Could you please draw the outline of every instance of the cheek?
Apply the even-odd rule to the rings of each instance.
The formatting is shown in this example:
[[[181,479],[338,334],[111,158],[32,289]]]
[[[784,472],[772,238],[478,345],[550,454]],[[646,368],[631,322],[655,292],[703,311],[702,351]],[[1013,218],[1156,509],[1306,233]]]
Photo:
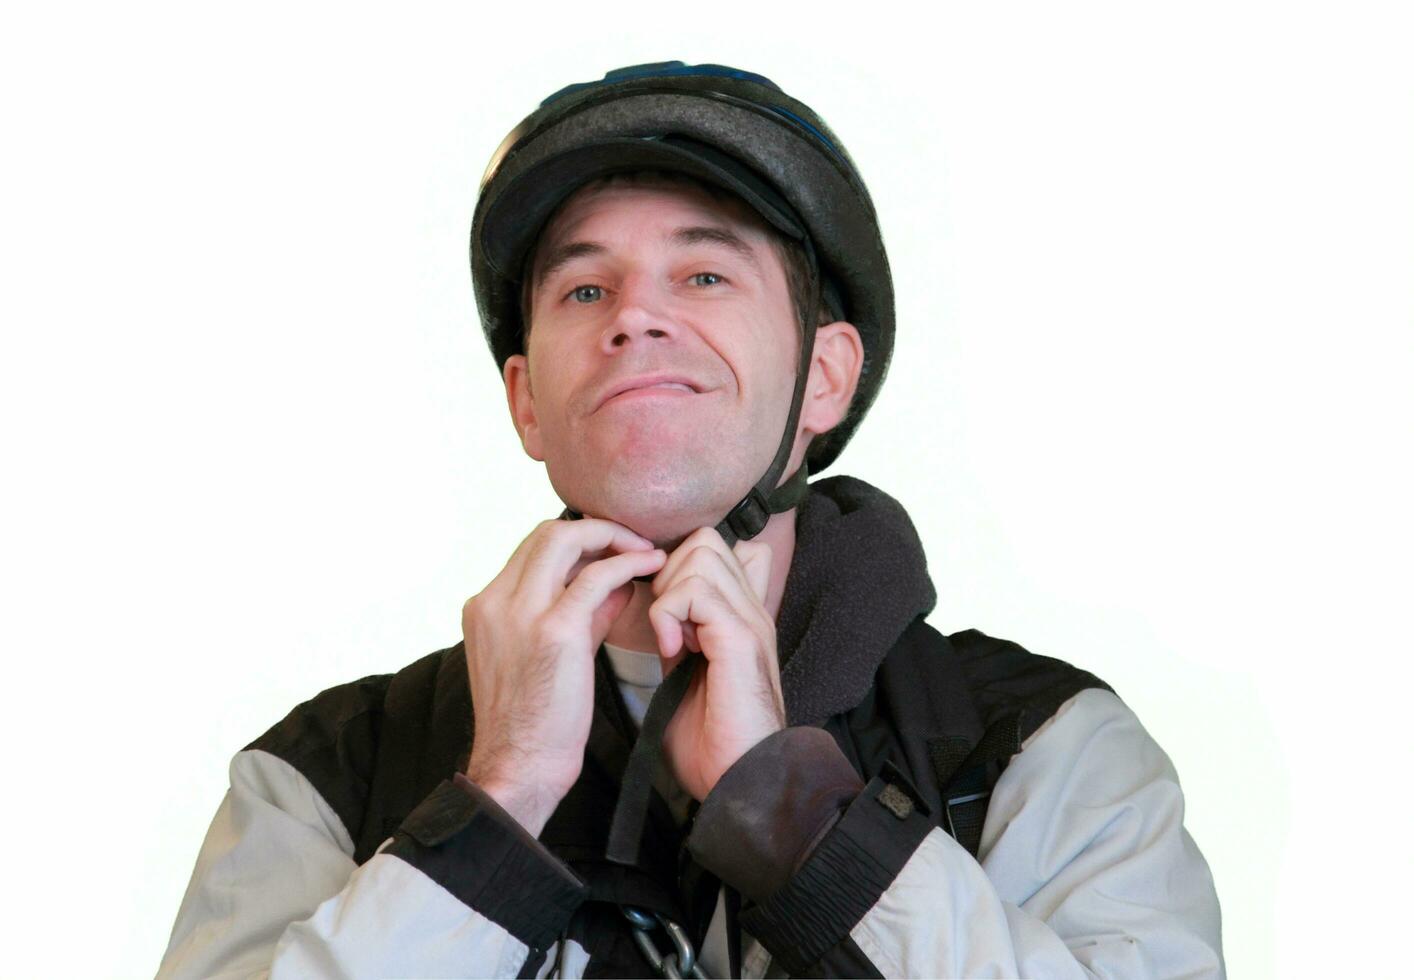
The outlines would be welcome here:
[[[779,439],[780,431],[773,431],[785,418],[794,389],[794,365],[784,358],[788,352],[774,351],[768,356],[757,355],[749,359],[745,374],[740,379],[744,390],[740,396],[744,422],[754,430],[757,437]]]
[[[531,341],[528,356],[528,385],[538,420],[543,430],[556,431],[562,427],[564,417],[577,407],[569,402],[573,399],[575,371],[565,352],[542,342]]]
[[[788,332],[778,323],[771,325],[769,332],[763,332],[761,341],[755,352],[754,360],[756,373],[763,383],[772,390],[772,397],[783,388],[787,398],[792,391],[799,368],[799,338],[796,332]]]
[[[755,316],[747,318],[727,339],[730,348],[723,349],[745,373],[755,377],[773,378],[787,372],[793,379],[798,365],[799,343],[799,330],[792,320],[783,315],[764,317],[757,310]]]

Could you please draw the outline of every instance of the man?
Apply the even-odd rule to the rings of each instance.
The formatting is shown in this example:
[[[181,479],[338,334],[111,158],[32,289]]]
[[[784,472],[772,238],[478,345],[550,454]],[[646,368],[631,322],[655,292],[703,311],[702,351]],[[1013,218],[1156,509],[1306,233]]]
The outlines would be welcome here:
[[[1088,673],[970,630],[945,639],[923,621],[936,600],[916,533],[897,501],[852,477],[804,482],[834,459],[879,389],[892,345],[892,294],[881,240],[862,180],[825,123],[766,79],[730,68],[666,63],[626,68],[552,96],[510,136],[486,174],[473,228],[472,265],[483,321],[525,452],[543,462],[566,513],[533,529],[492,582],[463,607],[463,641],[397,672],[335,687],[303,705],[232,760],[231,787],[204,844],[162,967],[161,976],[567,976],[606,975],[1221,976],[1219,904],[1207,866],[1182,824],[1183,800],[1172,765],[1110,688]]]

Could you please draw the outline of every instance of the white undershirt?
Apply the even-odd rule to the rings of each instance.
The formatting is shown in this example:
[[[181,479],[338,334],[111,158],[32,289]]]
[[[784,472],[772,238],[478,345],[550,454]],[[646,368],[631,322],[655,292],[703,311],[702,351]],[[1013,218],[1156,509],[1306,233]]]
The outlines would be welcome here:
[[[620,647],[604,642],[604,648],[630,714],[637,725],[641,727],[648,703],[662,679],[661,657],[655,652],[643,652]]]

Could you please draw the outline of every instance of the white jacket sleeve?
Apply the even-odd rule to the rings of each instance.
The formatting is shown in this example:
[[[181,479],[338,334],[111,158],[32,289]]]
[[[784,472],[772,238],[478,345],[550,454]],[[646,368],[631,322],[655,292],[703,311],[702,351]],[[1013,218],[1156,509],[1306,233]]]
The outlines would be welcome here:
[[[1184,801],[1172,763],[1123,702],[1107,690],[1090,689],[1071,699],[1023,745],[993,789],[977,861],[941,829],[931,831],[887,890],[850,933],[855,942],[885,976],[1168,977],[1223,977],[1219,905],[1209,868],[1183,825]]]
[[[445,781],[362,867],[353,862],[354,843],[337,815],[302,774],[277,756],[258,750],[245,750],[232,759],[230,787],[205,838],[158,974],[159,979],[251,977],[517,976],[536,946],[542,951],[582,897],[582,883],[486,796]],[[504,892],[506,876],[513,876],[520,900],[507,899]]]
[[[992,791],[977,860],[911,803],[899,788],[878,777],[857,794],[784,881],[743,908],[743,923],[792,974],[948,977],[1203,977],[1223,977],[1219,907],[1211,873],[1183,824],[1184,801],[1173,765],[1128,708],[1109,690],[1089,689],[1070,699],[1021,746]],[[711,795],[697,817],[717,821],[711,835],[702,835],[699,861],[719,863],[725,878],[749,896],[752,881],[731,882],[729,876],[751,846],[731,833],[766,766],[747,766],[711,812]],[[794,781],[821,786],[822,745],[839,752],[826,732],[823,739],[777,733],[775,782],[781,795],[809,799],[815,790],[790,786]],[[786,821],[806,826],[798,811]]]

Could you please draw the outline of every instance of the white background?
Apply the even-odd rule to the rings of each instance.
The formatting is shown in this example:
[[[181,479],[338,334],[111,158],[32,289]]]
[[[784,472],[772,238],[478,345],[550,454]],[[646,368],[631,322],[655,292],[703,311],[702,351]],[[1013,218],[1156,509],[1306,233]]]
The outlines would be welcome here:
[[[897,348],[886,389],[833,472],[860,476],[903,501],[922,535],[941,599],[930,621],[946,632],[973,626],[1090,669],[1111,683],[1174,759],[1188,796],[1187,824],[1216,874],[1233,977],[1390,975],[1407,971],[1409,700],[1411,333],[1414,260],[1414,31],[1395,3],[957,4],[926,13],[881,5],[719,4],[51,6],[0,23],[3,481],[3,804],[5,974],[142,976],[154,973],[233,754],[304,698],[339,682],[396,668],[459,639],[459,613],[536,522],[560,510],[541,468],[520,451],[474,310],[465,249],[479,176],[497,142],[545,94],[621,65],[675,58],[757,70],[816,108],[840,135],[872,187],[893,263],[899,307]]]

